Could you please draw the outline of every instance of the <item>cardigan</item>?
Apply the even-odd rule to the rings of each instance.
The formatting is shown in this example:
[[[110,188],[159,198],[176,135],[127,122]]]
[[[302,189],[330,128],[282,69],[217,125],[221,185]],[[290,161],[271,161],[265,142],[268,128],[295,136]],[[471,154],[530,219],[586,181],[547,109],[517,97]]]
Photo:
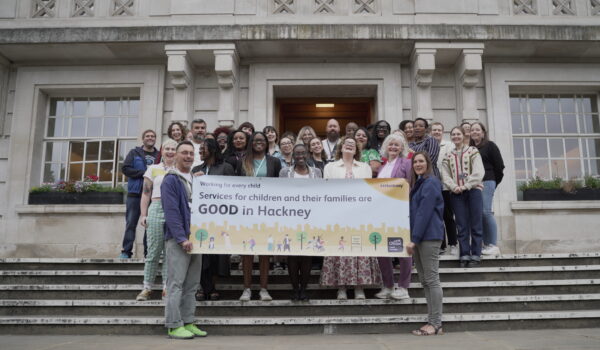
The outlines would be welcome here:
[[[337,178],[344,179],[346,174],[346,169],[344,163],[342,159],[329,163],[325,167],[323,177],[327,179],[328,178]],[[354,178],[372,178],[372,172],[371,167],[367,164],[359,161],[353,160],[352,173],[353,171]]]
[[[454,190],[457,186],[463,186],[468,190],[475,188],[482,189],[482,180],[485,173],[481,157],[476,147],[464,145],[460,151],[455,148],[448,153],[443,161],[443,176],[442,176],[444,183],[450,190]]]

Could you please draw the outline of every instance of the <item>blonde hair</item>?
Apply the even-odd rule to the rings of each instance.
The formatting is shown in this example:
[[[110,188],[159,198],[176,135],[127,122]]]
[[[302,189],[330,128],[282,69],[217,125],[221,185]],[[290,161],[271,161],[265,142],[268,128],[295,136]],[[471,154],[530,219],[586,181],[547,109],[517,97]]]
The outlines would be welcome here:
[[[397,141],[401,143],[403,148],[400,154],[401,159],[402,158],[406,158],[407,157],[409,152],[409,148],[406,140],[405,137],[399,134],[389,134],[384,140],[380,150],[381,156],[386,157],[384,158],[389,158],[389,155],[387,150],[388,146],[391,141]]]
[[[308,130],[310,131],[312,135],[311,140],[315,137],[317,136],[315,131],[314,130],[311,126],[303,126],[298,133],[298,136],[296,140],[295,145],[302,144],[304,144],[303,139],[304,133],[305,135],[306,130]]]

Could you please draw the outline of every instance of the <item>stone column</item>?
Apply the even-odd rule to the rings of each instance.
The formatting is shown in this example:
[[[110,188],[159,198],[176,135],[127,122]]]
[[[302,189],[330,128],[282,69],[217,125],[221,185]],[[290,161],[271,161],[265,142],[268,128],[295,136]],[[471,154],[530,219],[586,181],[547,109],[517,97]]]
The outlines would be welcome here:
[[[239,65],[239,58],[236,50],[234,49],[218,49],[213,51],[215,58],[215,71],[217,75],[219,91],[219,99],[218,122],[220,126],[231,126],[239,124]]]
[[[167,50],[168,62],[167,68],[169,77],[174,88],[173,107],[172,117],[170,122],[175,121],[181,121],[188,125],[194,117],[194,107],[193,103],[194,99],[194,68],[190,61],[186,50]]]
[[[433,120],[432,99],[431,87],[432,85],[433,75],[435,68],[435,61],[436,49],[419,47],[419,44],[416,44],[411,59],[412,64],[413,86],[413,116],[416,118],[423,118],[429,121]]]
[[[483,49],[463,49],[456,66],[456,72],[458,80],[460,84],[459,88],[461,97],[462,108],[459,112],[459,117],[464,121],[471,123],[479,120],[479,113],[477,107],[477,102],[476,87],[479,81],[482,71],[482,59]]]

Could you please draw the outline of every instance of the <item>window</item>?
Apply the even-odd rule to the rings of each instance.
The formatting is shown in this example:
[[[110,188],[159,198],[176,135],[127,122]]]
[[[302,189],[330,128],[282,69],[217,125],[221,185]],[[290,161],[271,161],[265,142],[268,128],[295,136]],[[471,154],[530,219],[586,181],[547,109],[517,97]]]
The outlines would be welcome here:
[[[517,185],[535,177],[546,179],[558,178],[572,180],[582,179],[585,175],[600,175],[600,125],[598,111],[598,97],[594,95],[547,95],[520,94],[511,96],[510,101],[515,166]]]
[[[139,97],[112,97],[110,98],[52,98],[49,105],[44,142],[44,164],[42,176],[42,182],[55,182],[59,180],[81,181],[87,176],[94,175],[98,177],[100,183],[114,186],[126,182],[126,178],[120,171],[123,162],[129,150],[136,146],[136,138],[139,132],[138,121]]]

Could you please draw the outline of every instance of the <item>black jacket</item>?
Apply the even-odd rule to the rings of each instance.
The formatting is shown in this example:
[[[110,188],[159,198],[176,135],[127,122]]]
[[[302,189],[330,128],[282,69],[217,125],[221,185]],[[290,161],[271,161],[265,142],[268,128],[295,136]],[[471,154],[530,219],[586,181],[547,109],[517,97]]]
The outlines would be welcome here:
[[[496,182],[496,186],[500,184],[504,176],[503,171],[505,167],[503,161],[501,154],[499,149],[495,143],[491,141],[487,141],[485,144],[477,146],[483,162],[485,173],[483,180],[484,181],[494,180]]]
[[[235,175],[234,168],[227,162],[223,161],[222,163],[214,164],[208,168],[208,174],[206,171],[207,167],[206,164],[198,165],[192,169],[192,173],[197,173],[195,172],[201,171],[205,173],[205,175],[216,175],[233,176]]]
[[[266,177],[278,177],[281,170],[281,162],[279,158],[273,157],[269,155],[266,155],[267,173]],[[236,168],[236,175],[242,176],[246,176],[244,171],[242,162],[238,160],[238,165]]]

